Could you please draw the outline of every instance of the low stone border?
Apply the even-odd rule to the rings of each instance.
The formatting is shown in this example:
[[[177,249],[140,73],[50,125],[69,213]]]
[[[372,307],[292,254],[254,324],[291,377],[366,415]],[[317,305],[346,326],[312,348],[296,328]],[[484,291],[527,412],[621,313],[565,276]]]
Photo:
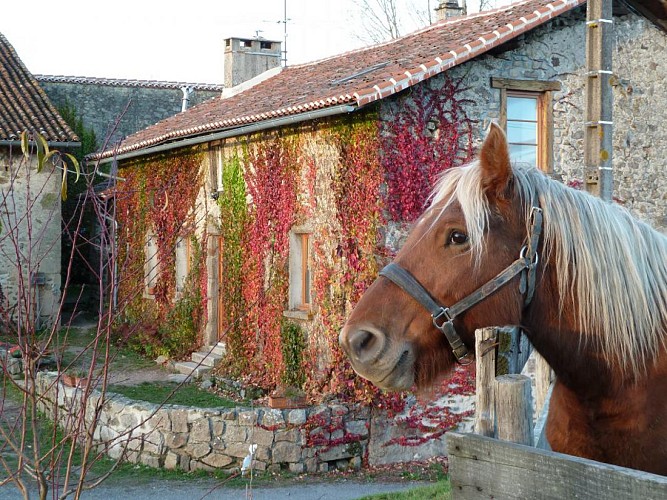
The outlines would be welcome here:
[[[104,402],[99,392],[93,390],[87,401],[86,425],[103,451],[113,458],[119,458],[125,452],[125,460],[154,467],[186,470],[238,469],[248,453],[250,444],[256,444],[254,468],[258,470],[289,470],[293,472],[323,472],[333,469],[360,468],[365,460],[371,465],[420,460],[447,454],[444,436],[415,447],[386,445],[407,432],[398,419],[390,419],[382,412],[358,405],[329,404],[302,409],[280,410],[265,408],[204,409],[139,402],[109,392]],[[73,426],[71,416],[80,405],[82,390],[57,383],[56,373],[38,374],[37,389],[43,395],[40,410],[66,428]],[[470,396],[458,402],[464,410],[471,405]]]

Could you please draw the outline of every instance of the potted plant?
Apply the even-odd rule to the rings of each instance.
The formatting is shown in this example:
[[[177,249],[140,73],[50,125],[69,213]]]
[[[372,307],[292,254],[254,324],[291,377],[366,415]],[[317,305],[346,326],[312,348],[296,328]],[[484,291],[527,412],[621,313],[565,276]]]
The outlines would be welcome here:
[[[305,394],[301,389],[291,386],[282,386],[275,389],[269,396],[269,407],[274,409],[303,408],[308,405]]]

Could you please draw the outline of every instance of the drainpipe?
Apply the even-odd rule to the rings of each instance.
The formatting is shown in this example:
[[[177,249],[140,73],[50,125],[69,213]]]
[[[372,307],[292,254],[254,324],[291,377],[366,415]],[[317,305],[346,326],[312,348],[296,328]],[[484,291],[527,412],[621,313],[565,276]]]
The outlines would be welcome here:
[[[183,112],[187,110],[189,106],[190,97],[193,92],[194,92],[194,88],[191,86],[183,86],[179,89],[181,90],[183,94],[182,101],[182,105],[181,112]]]

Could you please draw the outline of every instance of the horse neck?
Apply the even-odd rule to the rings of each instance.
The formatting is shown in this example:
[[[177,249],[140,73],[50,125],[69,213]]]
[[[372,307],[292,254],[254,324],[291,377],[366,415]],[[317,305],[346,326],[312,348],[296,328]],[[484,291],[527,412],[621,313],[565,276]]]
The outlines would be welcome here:
[[[615,383],[621,383],[623,378],[617,367],[610,365],[599,350],[596,342],[586,339],[578,327],[576,317],[577,307],[576,298],[566,298],[562,303],[557,292],[556,275],[547,269],[543,275],[533,300],[525,312],[522,323],[528,337],[535,348],[545,359],[553,369],[558,379],[573,390],[584,393],[588,397],[611,389]],[[562,309],[557,305],[562,304]]]

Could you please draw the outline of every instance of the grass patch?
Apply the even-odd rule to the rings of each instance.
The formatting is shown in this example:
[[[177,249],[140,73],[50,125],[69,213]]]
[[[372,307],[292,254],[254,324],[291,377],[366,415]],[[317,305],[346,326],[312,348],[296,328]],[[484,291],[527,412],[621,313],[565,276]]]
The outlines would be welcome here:
[[[451,498],[451,486],[448,478],[440,480],[434,484],[399,492],[384,493],[362,497],[360,500],[429,500],[431,499],[446,500]]]
[[[178,384],[166,382],[145,382],[133,386],[111,385],[108,391],[120,394],[131,399],[149,402],[150,403],[160,404],[164,403],[202,408],[216,408],[220,407],[229,408],[233,408],[240,405],[238,402],[224,398],[203,390],[192,384],[185,384],[178,387]]]

